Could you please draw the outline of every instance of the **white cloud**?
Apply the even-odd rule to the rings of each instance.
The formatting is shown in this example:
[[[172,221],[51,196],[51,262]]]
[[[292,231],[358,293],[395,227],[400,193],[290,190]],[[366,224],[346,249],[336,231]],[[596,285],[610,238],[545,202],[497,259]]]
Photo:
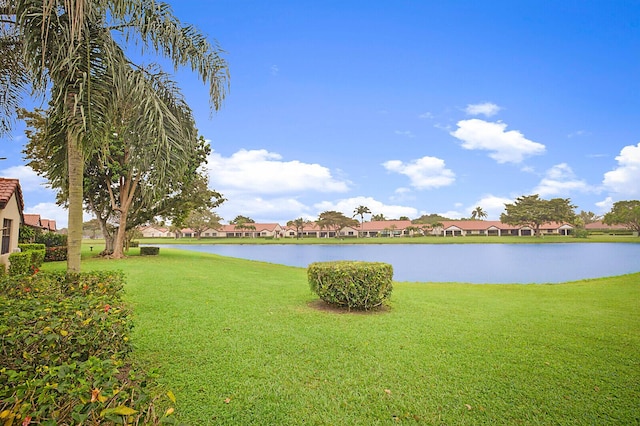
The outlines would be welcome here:
[[[394,132],[396,135],[405,136],[409,138],[414,138],[415,136],[412,132],[408,130],[404,131],[397,130]]]
[[[595,205],[599,208],[601,212],[609,212],[613,206],[614,202],[613,198],[611,197],[606,197],[605,199],[599,202],[596,202]]]
[[[459,211],[455,210],[450,210],[448,211],[436,213],[439,215],[446,218],[453,219],[461,219],[466,216],[465,215]]]
[[[303,163],[298,161],[282,161],[282,157],[278,154],[262,150],[246,150],[243,149],[226,158],[214,151],[209,155],[207,167],[209,173],[211,186],[226,196],[230,193],[239,194],[257,194],[263,196],[267,194],[285,194],[300,193],[312,191],[321,192],[346,192],[349,188],[349,182],[334,178],[329,169],[318,164]]]
[[[272,65],[270,69],[271,69],[271,75],[273,76],[277,76],[279,73],[279,67],[276,65]]]
[[[554,166],[546,172],[545,176],[538,185],[532,192],[538,194],[542,197],[553,196],[567,195],[572,192],[587,192],[595,190],[584,181],[577,179],[571,167],[565,163],[561,163]]]
[[[490,117],[498,113],[502,109],[498,105],[488,102],[476,104],[470,104],[465,108],[465,112],[469,115],[477,116],[478,115],[483,115],[487,117]]]
[[[361,205],[368,207],[372,214],[382,214],[389,219],[397,219],[402,216],[406,216],[410,218],[415,218],[419,215],[417,209],[411,207],[396,205],[387,205],[370,197],[359,196],[335,201],[324,201],[313,205],[318,210],[318,214],[325,211],[332,210],[342,212],[345,216],[352,217],[356,208]],[[369,219],[365,214],[365,220]]]
[[[632,145],[626,146],[621,150],[620,155],[616,157],[618,164],[617,168],[604,174],[603,186],[607,189],[622,196],[630,196],[634,197],[640,195],[640,142],[636,146]]]
[[[513,130],[509,131],[505,131],[507,125],[501,122],[489,122],[478,119],[461,120],[457,123],[458,129],[449,134],[462,141],[462,147],[469,150],[486,150],[492,152],[488,155],[499,163],[520,163],[528,156],[541,154],[545,152],[545,145],[527,139],[518,131]]]
[[[426,112],[424,113],[419,115],[418,117],[421,119],[433,119],[434,117],[434,115],[430,112]]]
[[[22,191],[26,193],[28,192],[44,190],[48,190],[47,180],[36,174],[31,167],[22,165],[23,166],[15,166],[0,170],[0,175],[9,178],[15,178],[19,179]]]
[[[247,216],[260,223],[279,223],[283,225],[288,221],[301,217],[308,219],[314,217],[310,208],[294,198],[280,197],[270,198],[266,198],[255,196],[241,196],[237,197],[233,196],[216,209],[216,213],[218,214],[227,222],[234,219],[238,215]]]
[[[506,203],[512,203],[513,199],[509,198],[501,197],[489,194],[483,196],[478,200],[466,209],[467,215],[465,216],[470,217],[473,211],[477,207],[481,207],[487,214],[487,220],[499,220],[500,215],[504,212]]]
[[[381,164],[389,171],[405,175],[409,177],[411,186],[417,189],[431,189],[451,185],[455,180],[455,176],[454,172],[446,168],[444,160],[434,157],[426,156],[407,163],[397,160],[391,160]]]

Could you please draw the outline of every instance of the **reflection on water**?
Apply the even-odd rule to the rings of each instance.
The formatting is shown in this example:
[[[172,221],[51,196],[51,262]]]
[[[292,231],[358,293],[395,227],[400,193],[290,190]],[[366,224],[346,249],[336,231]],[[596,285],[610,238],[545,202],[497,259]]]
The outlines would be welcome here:
[[[257,245],[245,244],[215,245],[165,245],[165,247],[219,254],[220,255],[301,267],[317,261],[347,260],[379,261],[393,264],[395,281],[494,283],[552,283],[640,272],[640,243],[558,243],[554,244],[435,244],[299,245]]]

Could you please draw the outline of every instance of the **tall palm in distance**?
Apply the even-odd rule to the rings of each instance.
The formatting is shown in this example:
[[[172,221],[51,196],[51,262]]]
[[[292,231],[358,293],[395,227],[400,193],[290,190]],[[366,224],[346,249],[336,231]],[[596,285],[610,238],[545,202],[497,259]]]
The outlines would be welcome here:
[[[472,220],[480,220],[487,217],[488,216],[486,212],[479,206],[477,206],[473,211],[471,217]]]
[[[20,42],[16,46],[23,60],[19,67],[14,67],[19,76],[27,76],[32,87],[37,93],[50,93],[50,112],[59,125],[57,137],[64,141],[67,153],[68,193],[68,272],[79,272],[82,229],[84,164],[87,159],[97,154],[110,133],[109,109],[118,93],[130,90],[130,96],[140,100],[139,106],[148,110],[149,114],[143,124],[147,126],[149,148],[161,156],[172,143],[161,123],[170,116],[163,105],[145,101],[144,93],[149,88],[131,70],[144,68],[133,65],[114,35],[123,43],[132,41],[143,44],[145,49],[170,59],[174,67],[189,66],[208,85],[212,110],[219,110],[225,95],[229,76],[226,62],[221,56],[221,50],[194,27],[182,24],[173,14],[169,5],[150,0],[12,0],[0,4],[15,20],[8,24]],[[126,85],[121,84],[123,75],[128,81]]]
[[[354,216],[359,215],[361,218],[360,224],[361,226],[360,235],[364,234],[363,233],[364,214],[371,214],[371,212],[369,208],[365,206],[361,205],[354,210]]]

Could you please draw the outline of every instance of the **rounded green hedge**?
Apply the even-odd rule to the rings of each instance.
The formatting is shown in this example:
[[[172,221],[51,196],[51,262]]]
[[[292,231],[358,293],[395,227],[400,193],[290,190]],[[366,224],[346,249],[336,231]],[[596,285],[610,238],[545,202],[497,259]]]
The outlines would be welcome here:
[[[368,310],[380,306],[390,295],[392,291],[393,271],[392,265],[380,262],[348,261],[334,261],[330,262],[319,262],[311,263],[307,269],[308,280],[312,291],[318,295],[324,301],[331,304],[352,309]]]
[[[140,255],[144,256],[147,255],[151,256],[154,255],[158,255],[160,250],[160,248],[156,246],[142,246],[144,247],[140,247]]]

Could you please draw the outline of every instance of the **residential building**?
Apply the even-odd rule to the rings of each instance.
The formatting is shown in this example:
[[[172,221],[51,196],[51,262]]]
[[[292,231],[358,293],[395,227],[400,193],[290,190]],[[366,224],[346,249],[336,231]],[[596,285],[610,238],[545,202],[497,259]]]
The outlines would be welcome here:
[[[529,236],[534,234],[535,230],[528,226],[516,226],[505,224],[499,221],[469,220],[462,220],[458,221],[442,221],[442,227],[437,228],[432,231],[433,235],[454,236],[469,236],[473,235],[498,236]],[[570,224],[553,222],[541,225],[540,230],[540,235],[566,235],[570,234],[574,227]]]
[[[139,230],[144,238],[155,238],[170,237],[175,238],[175,234],[165,227],[155,226],[152,225],[148,226],[142,226]]]
[[[0,223],[2,223],[2,238],[0,256],[0,263],[6,268],[9,262],[8,259],[10,254],[18,249],[19,228],[24,222],[24,202],[21,187],[18,179],[0,178]]]
[[[40,218],[42,217],[38,214],[32,214],[24,213],[24,225],[37,229],[44,231],[57,232],[56,221],[54,220]]]

